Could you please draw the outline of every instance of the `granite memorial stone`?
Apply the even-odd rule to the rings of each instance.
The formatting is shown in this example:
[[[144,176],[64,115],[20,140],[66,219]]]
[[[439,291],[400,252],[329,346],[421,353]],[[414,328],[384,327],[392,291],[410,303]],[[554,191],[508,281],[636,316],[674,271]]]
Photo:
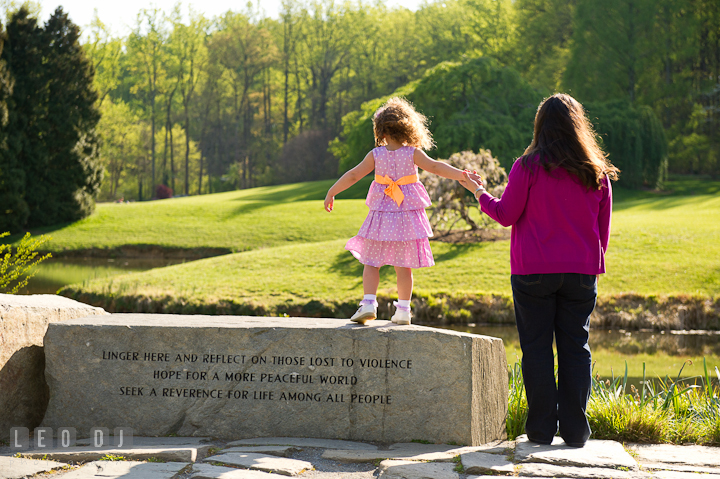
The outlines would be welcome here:
[[[291,436],[387,442],[408,442],[412,440],[477,445],[504,438],[508,388],[506,357],[501,339],[419,326],[398,326],[383,320],[364,326],[338,319],[112,314],[50,324],[45,338],[46,376],[50,389],[50,400],[43,424],[50,427],[73,426],[81,437],[93,427],[131,427],[137,436],[196,435],[230,438],[260,436]]]
[[[45,359],[43,349],[43,340],[48,324],[54,321],[63,321],[84,316],[108,314],[102,309],[94,307],[63,297],[52,295],[18,295],[0,294],[0,439],[9,439],[10,427],[25,427],[32,429],[41,423],[48,401],[48,388],[44,378]]]

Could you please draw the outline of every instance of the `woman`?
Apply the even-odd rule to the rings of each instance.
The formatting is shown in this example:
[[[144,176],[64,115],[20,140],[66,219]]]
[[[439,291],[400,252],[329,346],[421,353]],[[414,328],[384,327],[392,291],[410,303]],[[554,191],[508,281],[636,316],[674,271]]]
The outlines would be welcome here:
[[[500,200],[485,191],[480,175],[466,172],[460,183],[475,194],[484,212],[504,226],[511,226],[511,278],[516,320],[523,357],[522,365],[529,410],[525,430],[530,441],[549,445],[558,431],[568,446],[583,447],[591,433],[585,412],[591,389],[591,355],[588,343],[590,315],[596,303],[598,275],[605,272],[605,256],[609,238],[612,203],[610,179],[616,180],[619,170],[612,166],[596,141],[594,133],[582,106],[568,94],[555,94],[541,103],[535,116],[533,141],[511,168],[507,186]],[[553,335],[556,343],[558,360],[558,380],[556,385],[554,374]]]

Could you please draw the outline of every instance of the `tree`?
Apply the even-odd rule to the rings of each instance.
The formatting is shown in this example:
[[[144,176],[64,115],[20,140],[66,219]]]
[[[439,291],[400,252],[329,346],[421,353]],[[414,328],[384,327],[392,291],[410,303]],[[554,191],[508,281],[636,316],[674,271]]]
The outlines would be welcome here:
[[[5,231],[18,232],[25,223],[29,214],[29,209],[24,197],[25,191],[25,173],[19,160],[15,154],[16,148],[8,149],[8,107],[7,103],[12,92],[14,82],[7,67],[7,54],[2,50],[7,39],[6,33],[0,28],[0,202],[2,213],[0,217],[0,230]],[[13,140],[12,144],[17,147],[17,142]]]
[[[156,143],[155,139],[157,110],[157,98],[160,92],[161,77],[164,72],[162,68],[162,50],[166,40],[166,33],[163,19],[158,9],[144,9],[138,14],[135,28],[128,39],[129,57],[131,61],[131,69],[138,77],[139,82],[133,87],[135,91],[143,91],[143,103],[146,109],[146,114],[150,121],[151,129],[150,135],[151,147],[151,195],[156,183]],[[142,189],[140,189],[140,198],[142,201]]]
[[[144,153],[142,144],[143,130],[146,126],[130,106],[121,100],[114,101],[108,100],[101,105],[102,117],[98,126],[102,141],[101,154],[100,158],[106,171],[106,179],[103,183],[101,197],[106,200],[114,200],[125,195],[121,193],[122,182],[132,170]]]
[[[578,0],[574,21],[573,42],[570,61],[566,71],[565,84],[583,101],[607,101],[620,98],[635,104],[641,74],[658,46],[652,40],[652,27],[656,9],[655,0],[606,0],[602,2],[591,0]]]
[[[41,42],[41,30],[35,18],[31,17],[27,9],[22,8],[11,15],[7,27],[7,35],[2,54],[3,65],[12,79],[13,90],[7,101],[8,115],[6,135],[8,149],[3,152],[2,180],[3,203],[6,214],[3,218],[4,230],[16,232],[26,225],[30,210],[26,197],[28,179],[35,176],[34,162],[43,162],[45,154],[38,139],[41,135],[40,129],[42,113],[40,106],[47,92],[41,75],[38,71],[43,61],[43,48]],[[3,94],[7,95],[8,91],[4,89]]]
[[[189,184],[191,125],[190,106],[206,60],[205,40],[207,35],[208,23],[204,17],[190,10],[190,24],[186,26],[178,21],[174,21],[174,28],[171,42],[175,47],[178,57],[178,83],[183,107],[185,142],[185,180],[184,193],[189,196]],[[200,167],[198,192],[202,187],[202,163]]]
[[[280,16],[282,28],[282,55],[283,81],[283,145],[287,143],[290,130],[290,118],[289,114],[290,102],[290,73],[291,61],[296,52],[296,47],[298,40],[298,16],[295,7],[295,3],[290,0],[283,0]]]
[[[647,187],[654,188],[661,187],[667,173],[667,155],[668,145],[662,125],[652,109],[647,106],[634,107],[623,101],[609,102],[586,105],[591,118],[595,119],[595,131],[602,140],[602,145],[613,164],[621,170],[620,182],[623,186],[633,188]]]
[[[346,65],[354,38],[347,32],[352,31],[347,12],[339,9],[332,0],[312,2],[312,12],[304,11],[302,23],[303,27],[303,53],[309,73],[311,110],[314,128],[324,129],[328,128],[328,103],[332,95],[331,90],[332,82],[338,72]]]
[[[513,48],[514,65],[532,85],[551,91],[562,90],[563,77],[568,64],[572,42],[576,0],[519,0],[515,3],[516,21],[516,31]]]
[[[15,166],[10,168],[16,185],[24,178],[24,186],[15,186],[15,191],[21,191],[30,214],[26,218],[29,227],[75,221],[91,213],[102,174],[97,158],[97,140],[95,130],[99,117],[95,104],[97,97],[92,85],[93,75],[92,66],[85,56],[79,41],[79,30],[58,7],[44,27],[40,28],[24,7],[13,15],[8,25],[8,46],[3,51],[3,58],[17,83],[9,102],[8,154]],[[26,213],[21,211],[15,222],[15,227],[24,226]],[[22,169],[25,175],[19,174],[18,169]]]
[[[254,117],[251,90],[260,75],[265,69],[277,60],[277,50],[271,40],[269,31],[252,23],[247,15],[228,13],[222,18],[222,29],[211,36],[208,46],[211,62],[221,65],[225,70],[232,93],[232,107],[234,123],[239,144],[235,154],[235,162],[241,163],[243,174],[242,188],[250,187],[253,183],[254,163],[255,158],[252,152],[252,132]]]
[[[92,64],[95,75],[94,80],[94,84],[99,96],[99,106],[101,106],[107,96],[119,86],[121,79],[121,62],[122,50],[124,46],[122,39],[112,37],[110,32],[106,25],[98,18],[96,10],[90,27],[90,41],[85,44],[85,48],[86,54]]]
[[[30,184],[26,195],[31,211],[29,225],[45,225],[75,221],[92,213],[102,177],[102,171],[98,156],[98,140],[96,129],[100,116],[97,106],[97,94],[93,86],[93,69],[79,41],[80,31],[59,6],[45,24],[42,37],[45,52],[42,70],[47,92],[47,104],[42,106],[46,114],[42,140],[46,149],[48,162],[36,178],[28,178]]]

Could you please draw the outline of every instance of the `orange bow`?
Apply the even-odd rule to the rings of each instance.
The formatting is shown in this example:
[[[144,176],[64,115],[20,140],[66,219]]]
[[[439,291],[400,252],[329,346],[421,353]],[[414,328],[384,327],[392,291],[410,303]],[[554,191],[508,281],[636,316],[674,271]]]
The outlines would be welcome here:
[[[404,176],[395,181],[393,181],[388,175],[382,176],[375,174],[375,181],[380,184],[389,185],[384,191],[384,193],[392,198],[399,207],[403,201],[405,196],[399,186],[411,184],[417,182],[418,178],[416,174]]]

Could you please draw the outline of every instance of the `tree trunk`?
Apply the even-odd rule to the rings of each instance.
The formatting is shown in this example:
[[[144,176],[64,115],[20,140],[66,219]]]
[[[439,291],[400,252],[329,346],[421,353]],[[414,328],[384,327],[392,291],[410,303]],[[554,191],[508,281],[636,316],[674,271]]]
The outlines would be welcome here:
[[[171,173],[172,177],[173,175],[173,179],[172,183],[173,185],[171,188],[173,189],[173,193],[175,193],[174,186],[174,140],[173,138],[172,125],[169,130],[170,144],[170,155]]]
[[[185,162],[187,166],[189,163],[190,139],[189,133],[190,127],[190,119],[187,104],[185,107]],[[202,176],[202,157],[201,155],[200,176],[200,183]],[[199,186],[198,195],[201,190]],[[186,177],[186,181],[188,181],[187,176]]]
[[[166,169],[167,154],[168,144],[168,140],[169,130],[167,121],[166,120],[165,129],[164,144],[163,157],[162,166],[163,176],[162,183],[167,186]]]
[[[156,129],[155,118],[155,101],[154,94],[151,103],[151,116],[152,114],[151,122],[151,153],[152,175],[152,184],[155,185],[155,166],[156,148],[155,133]]]
[[[289,100],[289,60],[287,56],[286,56],[284,64],[284,89],[283,112],[283,145],[287,143],[289,131],[289,118],[288,114]]]

